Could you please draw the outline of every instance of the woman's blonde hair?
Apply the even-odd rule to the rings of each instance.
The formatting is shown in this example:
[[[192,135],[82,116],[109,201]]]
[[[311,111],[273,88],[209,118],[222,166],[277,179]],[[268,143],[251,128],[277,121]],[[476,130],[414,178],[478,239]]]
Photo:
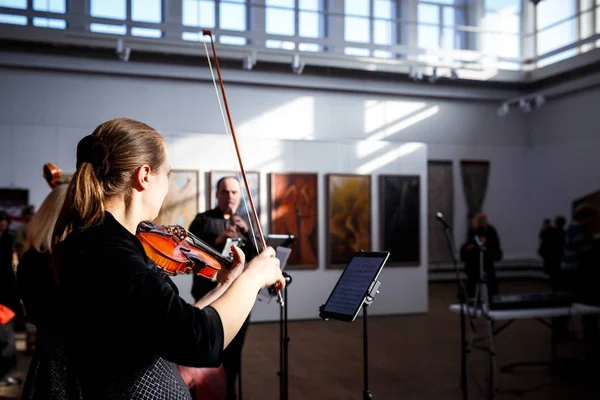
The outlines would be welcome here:
[[[166,147],[161,134],[151,127],[141,122],[125,118],[117,118],[103,123],[96,128],[92,134],[83,138],[77,145],[77,168],[69,183],[64,204],[54,231],[53,243],[56,243],[64,239],[72,229],[84,229],[98,222],[104,217],[106,200],[118,195],[124,195],[128,207],[132,191],[131,184],[133,176],[137,169],[143,165],[148,165],[155,173],[166,160]]]
[[[52,244],[52,237],[55,226],[64,201],[67,190],[67,185],[63,184],[54,188],[42,203],[38,211],[34,214],[27,227],[27,234],[26,239],[28,245],[43,253],[51,250]]]

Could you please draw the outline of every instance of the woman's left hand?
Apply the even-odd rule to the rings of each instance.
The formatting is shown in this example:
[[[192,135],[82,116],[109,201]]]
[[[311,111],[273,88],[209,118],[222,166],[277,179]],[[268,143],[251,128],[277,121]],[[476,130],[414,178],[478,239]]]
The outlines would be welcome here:
[[[220,284],[226,284],[228,285],[235,281],[242,272],[245,266],[245,255],[240,248],[234,245],[231,245],[231,250],[230,254],[233,258],[232,266],[228,269],[223,268],[218,272],[217,277],[217,282]]]

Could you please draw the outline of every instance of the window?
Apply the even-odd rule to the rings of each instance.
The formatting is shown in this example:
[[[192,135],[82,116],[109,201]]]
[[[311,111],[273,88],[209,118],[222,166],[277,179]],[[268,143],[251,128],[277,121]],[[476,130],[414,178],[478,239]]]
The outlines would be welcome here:
[[[90,13],[92,17],[104,18],[118,20],[126,20],[126,0],[90,0]],[[126,32],[126,24],[119,25],[99,23],[93,23],[89,25],[92,32],[111,34],[119,34],[124,35]]]
[[[162,5],[161,0],[90,0],[90,12],[92,17],[111,19],[118,21],[123,21],[127,19],[127,1],[130,1],[130,8],[132,25],[130,28],[131,35],[136,36],[158,38],[162,36],[162,31],[159,29],[143,27],[136,27],[134,22],[159,23],[162,21]],[[89,29],[93,32],[110,34],[125,35],[128,27],[124,24],[91,23]]]
[[[418,47],[424,49],[443,49],[447,50],[462,49],[466,49],[466,32],[456,28],[455,25],[466,25],[466,0],[429,0],[419,2],[417,9],[417,17],[418,21],[417,38]],[[418,58],[423,61],[436,62],[440,59],[435,56],[422,55]],[[445,61],[453,61],[449,59]]]
[[[131,0],[131,20],[134,21],[150,23],[162,23],[162,0]],[[131,28],[131,34],[134,36],[138,36],[156,38],[160,38],[163,32],[159,29],[143,27],[134,27]]]
[[[520,28],[521,0],[485,0],[484,7],[484,17],[482,23],[483,28],[486,32],[482,35],[482,51],[487,56],[501,57],[518,59],[521,55]],[[499,68],[516,70],[520,69],[520,62],[509,62],[501,61],[498,65]]]
[[[295,9],[295,0],[266,0],[265,19],[265,30],[267,34],[290,36],[297,36],[307,38],[318,38],[323,36],[324,28],[323,30],[324,21],[322,12],[323,6],[322,7],[323,0],[298,0],[298,10]],[[279,48],[289,50],[295,50],[295,43],[290,41],[274,40],[267,40],[265,44],[270,48]],[[303,51],[321,51],[323,46],[313,43],[299,43],[298,50]]]
[[[192,32],[183,32],[182,39],[193,41],[205,41],[210,39],[197,30],[201,29],[207,29],[218,28],[224,30],[238,31],[243,32],[247,30],[247,8],[245,0],[220,0],[218,11],[214,0],[183,0],[182,4],[183,10],[183,25],[187,27],[194,27],[199,29]],[[247,41],[246,37],[227,35],[222,35],[217,39],[221,44],[238,45],[245,45]]]
[[[396,2],[392,0],[373,0],[372,2],[360,0],[345,0],[345,12],[344,37],[346,42],[361,44],[394,45],[398,43],[397,26],[397,11]],[[371,52],[368,48],[360,47],[346,47],[344,51],[346,55],[361,56],[371,56],[382,58],[391,58],[395,56],[392,52],[378,49]]]
[[[0,24],[23,25],[27,25],[27,17],[19,15],[9,14],[0,14]],[[27,8],[27,0],[0,0],[0,7],[19,9],[23,10]]]
[[[538,56],[543,55],[549,52],[575,42],[577,40],[576,19],[572,17],[576,14],[576,0],[544,0],[537,5],[536,10],[537,34],[537,47],[536,51]],[[573,56],[577,53],[577,49],[572,49],[543,59],[538,62],[538,66],[548,65]]]
[[[60,14],[64,14],[66,10],[65,0],[33,0],[33,9],[36,11],[41,11],[55,13]],[[66,29],[66,22],[64,19],[33,17],[33,25],[39,27],[59,29]]]

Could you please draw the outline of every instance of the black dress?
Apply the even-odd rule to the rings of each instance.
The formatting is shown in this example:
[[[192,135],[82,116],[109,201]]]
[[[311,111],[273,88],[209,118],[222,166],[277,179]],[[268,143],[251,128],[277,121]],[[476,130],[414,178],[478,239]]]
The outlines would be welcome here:
[[[36,352],[28,373],[23,398],[92,399],[190,399],[189,390],[177,370],[175,364],[198,367],[216,367],[220,365],[223,348],[223,330],[219,314],[209,306],[201,310],[187,303],[180,298],[171,279],[160,274],[152,261],[148,259],[138,239],[117,222],[109,212],[104,221],[86,230],[72,233],[55,251],[55,261],[60,260],[60,285],[50,310],[43,311],[44,316],[37,318],[38,323],[47,324],[42,346]],[[26,306],[35,306],[40,304],[39,299],[26,301]]]

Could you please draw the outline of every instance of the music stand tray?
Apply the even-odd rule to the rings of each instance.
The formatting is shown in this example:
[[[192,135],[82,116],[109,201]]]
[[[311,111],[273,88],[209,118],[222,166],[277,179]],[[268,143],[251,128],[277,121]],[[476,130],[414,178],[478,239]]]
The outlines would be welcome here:
[[[389,252],[357,252],[352,257],[343,272],[325,304],[321,308],[319,316],[324,320],[332,319],[349,322],[354,321],[364,303],[370,304],[372,300],[371,294],[375,295],[373,288],[377,283],[377,279],[387,260],[390,254]]]
[[[367,327],[367,308],[373,301],[375,296],[379,291],[380,282],[377,280],[390,254],[389,252],[361,252],[354,254],[341,276],[325,304],[320,307],[320,317],[326,320],[333,319],[349,322],[354,321],[362,307],[363,314],[363,400],[369,400],[373,398],[369,390],[368,375],[368,350]]]

